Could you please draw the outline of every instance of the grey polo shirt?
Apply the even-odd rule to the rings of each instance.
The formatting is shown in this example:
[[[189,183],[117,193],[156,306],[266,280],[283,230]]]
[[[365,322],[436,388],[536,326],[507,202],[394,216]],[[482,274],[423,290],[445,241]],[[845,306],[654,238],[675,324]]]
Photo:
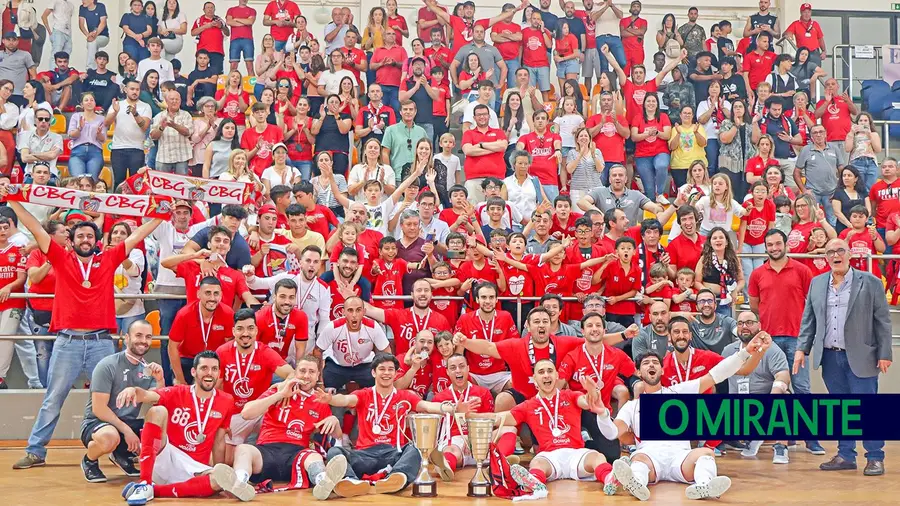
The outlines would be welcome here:
[[[832,196],[838,184],[838,168],[846,165],[846,153],[842,150],[837,149],[833,146],[826,144],[825,149],[820,149],[811,143],[802,148],[796,160],[796,166],[806,178],[805,187],[817,195]]]
[[[13,52],[5,51],[0,51],[0,79],[6,79],[11,81],[14,85],[14,95],[21,95],[24,85],[29,78],[28,74],[28,70],[36,66],[30,52],[19,50]]]
[[[769,394],[775,379],[775,374],[779,372],[788,370],[788,364],[787,359],[783,351],[777,346],[770,346],[756,367],[749,376],[749,394]],[[746,381],[746,377],[735,375],[730,377],[728,381],[729,387],[729,393],[734,394],[739,393],[739,382]],[[737,341],[728,345],[724,348],[722,353],[723,357],[731,356],[739,351],[741,343]]]
[[[481,66],[486,72],[493,68],[493,73],[489,79],[496,85],[500,84],[499,80],[501,71],[499,65],[503,60],[498,49],[490,44],[485,44],[479,47],[472,42],[461,47],[453,59],[459,63],[458,72],[465,67],[465,60],[468,55],[473,52],[477,54],[479,58]]]
[[[38,135],[36,129],[31,129],[21,133],[17,141],[17,149],[20,151],[27,148],[31,154],[50,152],[54,148],[58,149],[60,154],[63,152],[63,140],[60,134],[48,131],[46,135],[42,137]],[[57,163],[58,157],[47,162],[52,174],[58,174]],[[31,174],[34,163],[28,163],[25,168],[25,174]]]
[[[108,406],[119,419],[136,419],[140,413],[141,405],[133,406],[129,404],[120,408],[116,406],[116,398],[126,387],[138,387],[146,390],[157,385],[155,380],[145,371],[146,367],[141,364],[135,365],[130,362],[123,351],[103,358],[94,369],[91,379],[91,392],[105,393],[109,394]],[[85,414],[82,425],[83,428],[97,420],[93,410],[91,397],[89,396],[85,408]]]
[[[736,321],[731,317],[722,315],[715,313],[715,318],[713,322],[708,324],[703,322],[698,316],[696,321],[690,324],[690,328],[692,333],[692,344],[695,348],[700,349],[709,350],[721,355],[725,347],[736,340]]]
[[[658,334],[653,331],[652,326],[648,325],[641,329],[637,337],[632,340],[632,358],[636,361],[638,357],[646,353],[650,352],[658,356],[661,362],[662,361],[668,349],[668,336],[663,336]]]
[[[608,187],[600,186],[590,191],[589,195],[593,200],[595,205],[600,211],[605,213],[607,210],[618,208],[624,211],[629,221],[630,225],[640,224],[643,218],[643,206],[652,201],[647,196],[637,190],[626,189],[621,197],[617,197]]]

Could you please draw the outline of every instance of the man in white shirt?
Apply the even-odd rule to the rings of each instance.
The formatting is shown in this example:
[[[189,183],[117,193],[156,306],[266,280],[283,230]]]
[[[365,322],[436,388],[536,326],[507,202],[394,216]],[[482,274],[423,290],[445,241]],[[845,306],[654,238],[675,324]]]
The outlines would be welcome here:
[[[162,49],[162,41],[157,37],[153,37],[148,40],[147,45],[150,52],[150,57],[139,62],[137,77],[139,81],[143,80],[144,75],[150,70],[156,70],[159,74],[159,84],[167,82],[175,82],[175,76],[174,71],[170,61],[161,57]]]
[[[488,106],[490,117],[488,125],[491,128],[500,128],[499,120],[496,113],[493,108],[492,99],[494,88],[493,83],[489,80],[483,80],[478,83],[478,97],[475,102],[471,102],[466,106],[463,117],[463,126],[462,131],[466,131],[475,127],[474,116],[474,110],[476,106],[480,104]]]
[[[35,164],[43,164],[49,172],[58,175],[57,164],[57,159],[63,151],[63,141],[60,135],[50,131],[51,113],[45,109],[38,109],[35,113],[35,128],[21,133],[17,141],[17,148],[20,153],[22,160],[25,164],[25,179],[32,174]],[[47,184],[49,179],[41,183],[33,181],[37,184]]]
[[[71,27],[74,10],[74,4],[69,0],[53,0],[52,4],[46,8],[42,15],[42,20],[45,27],[51,43],[51,55],[60,52],[72,53]]]
[[[130,174],[135,174],[145,164],[144,144],[146,133],[151,124],[152,111],[148,104],[139,100],[140,90],[140,83],[136,81],[131,81],[125,84],[125,101],[121,104],[117,98],[113,100],[112,105],[107,112],[105,123],[105,128],[115,127],[110,148],[111,152],[111,165],[113,172],[115,185],[121,184]]]
[[[325,388],[341,389],[352,380],[362,387],[370,387],[374,385],[374,377],[371,372],[371,364],[377,352],[390,353],[390,344],[381,326],[372,319],[364,317],[364,301],[355,295],[344,300],[344,317],[327,323],[319,334],[312,354],[318,357],[325,357],[322,378]]]

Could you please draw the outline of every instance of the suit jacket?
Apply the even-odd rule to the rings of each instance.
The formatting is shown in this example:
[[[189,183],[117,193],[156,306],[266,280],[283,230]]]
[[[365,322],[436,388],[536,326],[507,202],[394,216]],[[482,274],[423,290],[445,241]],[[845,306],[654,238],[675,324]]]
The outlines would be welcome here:
[[[877,376],[879,372],[877,365],[878,360],[892,360],[891,322],[883,285],[881,281],[870,274],[856,269],[851,269],[848,274],[851,278],[850,295],[844,329],[845,347],[851,369],[856,376],[863,378]],[[809,355],[814,349],[813,366],[819,369],[826,335],[827,301],[831,272],[826,272],[813,278],[807,296],[798,339],[798,349]]]

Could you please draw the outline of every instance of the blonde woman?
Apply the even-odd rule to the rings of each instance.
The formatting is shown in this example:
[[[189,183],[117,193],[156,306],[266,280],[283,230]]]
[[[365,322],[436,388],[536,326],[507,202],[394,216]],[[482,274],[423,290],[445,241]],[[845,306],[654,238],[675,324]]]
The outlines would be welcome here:
[[[395,173],[392,166],[380,163],[381,149],[381,142],[375,137],[369,139],[363,144],[362,157],[359,163],[352,167],[348,175],[348,193],[357,202],[367,202],[363,189],[365,184],[371,180],[376,180],[382,183],[384,195],[391,195],[395,189],[396,181]]]
[[[712,229],[719,227],[729,231],[733,244],[737,244],[736,237],[732,230],[732,221],[735,216],[742,217],[747,211],[741,204],[734,199],[730,179],[726,174],[716,174],[711,179],[711,194],[700,198],[695,206],[702,216],[699,234],[707,237]]]
[[[275,52],[274,47],[275,41],[271,34],[265,34],[262,40],[262,51],[255,57],[254,68],[257,79],[254,90],[254,94],[257,100],[259,100],[263,89],[274,86],[276,78],[276,72],[280,68],[284,55],[282,52]]]

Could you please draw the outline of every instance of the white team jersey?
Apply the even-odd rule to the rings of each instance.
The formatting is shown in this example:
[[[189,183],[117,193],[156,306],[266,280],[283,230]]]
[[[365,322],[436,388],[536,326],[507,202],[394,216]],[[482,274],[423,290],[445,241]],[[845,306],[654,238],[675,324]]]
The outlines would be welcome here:
[[[649,448],[668,449],[691,449],[690,441],[643,441],[640,437],[640,402],[641,396],[636,399],[628,401],[618,412],[616,419],[624,422],[627,426],[631,428],[635,438],[637,450],[645,450]],[[670,394],[700,394],[700,379],[695,379],[683,383],[675,384],[670,387],[664,387],[658,392],[654,394],[643,393],[642,396],[647,395]]]
[[[307,282],[301,273],[294,274],[285,272],[266,278],[256,277],[248,283],[248,288],[259,290],[263,289],[273,291],[276,283],[282,279],[291,279],[298,284],[297,307],[307,315],[309,326],[309,342],[315,342],[317,324],[327,322],[330,318],[329,314],[331,309],[332,297],[330,289],[319,277]]]
[[[360,330],[352,333],[348,331],[345,317],[334,321],[327,322],[321,330],[316,340],[316,346],[323,351],[324,358],[330,358],[340,366],[351,367],[364,363],[370,363],[374,358],[376,350],[382,350],[389,347],[389,342],[382,327],[370,318],[363,318]]]

